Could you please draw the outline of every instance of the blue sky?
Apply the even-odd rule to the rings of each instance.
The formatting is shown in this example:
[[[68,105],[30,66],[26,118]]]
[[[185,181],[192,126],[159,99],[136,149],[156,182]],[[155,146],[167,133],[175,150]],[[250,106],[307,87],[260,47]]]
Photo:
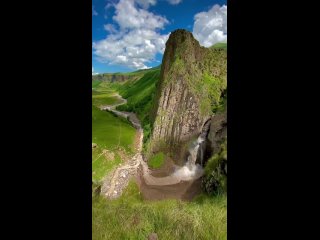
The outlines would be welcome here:
[[[170,32],[176,29],[181,28],[188,30],[193,33],[194,37],[199,41],[201,45],[208,47],[218,42],[227,42],[227,11],[226,0],[218,1],[220,0],[92,0],[92,40],[93,44],[92,53],[92,59],[93,73],[118,72],[128,72],[157,66],[161,63],[166,40],[168,39]]]

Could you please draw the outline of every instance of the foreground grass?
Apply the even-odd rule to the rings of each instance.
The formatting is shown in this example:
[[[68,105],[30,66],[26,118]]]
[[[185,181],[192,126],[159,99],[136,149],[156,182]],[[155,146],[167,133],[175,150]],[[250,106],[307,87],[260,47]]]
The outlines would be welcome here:
[[[164,164],[165,156],[163,152],[158,152],[160,153],[155,154],[153,157],[148,160],[148,166],[154,169],[160,168]]]
[[[181,239],[186,240],[193,239],[202,240],[223,240],[227,239],[227,211],[226,196],[222,195],[211,197],[203,195],[191,202],[184,202],[176,200],[166,200],[150,202],[146,202],[141,199],[138,188],[135,183],[131,182],[122,196],[116,200],[107,200],[100,196],[92,198],[92,240],[120,239],[146,239],[150,233],[154,232],[158,234],[158,239],[173,240]]]

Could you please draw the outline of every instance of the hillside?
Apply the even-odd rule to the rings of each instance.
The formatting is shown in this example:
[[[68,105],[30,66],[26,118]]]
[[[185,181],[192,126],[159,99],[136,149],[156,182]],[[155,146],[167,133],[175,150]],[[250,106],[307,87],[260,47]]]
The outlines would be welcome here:
[[[227,49],[227,43],[218,43],[214,44],[211,48],[218,48]]]
[[[160,66],[157,67],[149,69],[139,70],[131,72],[123,73],[119,72],[115,73],[103,73],[95,75],[92,76],[92,81],[106,81],[114,83],[119,83],[129,81],[131,82],[139,79],[144,75],[150,71],[157,69],[160,69]]]
[[[144,130],[144,142],[146,142],[150,136],[151,130],[151,111],[153,107],[154,103],[154,99],[156,91],[156,87],[160,78],[161,65],[156,67],[145,70],[139,70],[134,72],[128,73],[102,74],[101,76],[109,76],[107,77],[100,77],[97,75],[92,77],[93,81],[92,80],[93,86],[102,82],[109,83],[109,87],[114,90],[118,92],[121,96],[127,100],[127,104],[123,105],[117,107],[117,110],[131,112],[135,112],[138,116],[140,120]],[[120,80],[111,80],[118,78],[115,76],[120,76],[119,79],[122,79],[131,76],[124,81]]]

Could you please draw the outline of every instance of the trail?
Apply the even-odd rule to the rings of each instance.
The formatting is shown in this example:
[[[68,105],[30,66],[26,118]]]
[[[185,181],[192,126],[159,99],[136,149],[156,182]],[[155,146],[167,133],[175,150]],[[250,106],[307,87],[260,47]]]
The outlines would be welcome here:
[[[135,113],[129,112],[124,112],[115,110],[116,107],[127,103],[127,100],[122,98],[119,94],[116,94],[117,97],[122,100],[121,102],[113,105],[105,105],[100,107],[101,110],[108,111],[112,112],[118,116],[128,119],[137,130],[137,136],[139,139],[137,146],[137,151],[135,155],[127,162],[124,165],[117,168],[112,173],[105,177],[101,190],[101,194],[105,195],[108,198],[113,199],[119,197],[128,184],[130,177],[137,176],[138,170],[141,165],[142,174],[145,184],[152,186],[164,186],[177,184],[182,181],[186,181],[198,179],[202,176],[202,172],[195,168],[198,166],[189,167],[185,166],[181,167],[176,166],[176,171],[171,175],[163,177],[155,177],[151,175],[151,172],[143,158],[142,152],[143,140],[143,130],[141,126],[140,122]]]

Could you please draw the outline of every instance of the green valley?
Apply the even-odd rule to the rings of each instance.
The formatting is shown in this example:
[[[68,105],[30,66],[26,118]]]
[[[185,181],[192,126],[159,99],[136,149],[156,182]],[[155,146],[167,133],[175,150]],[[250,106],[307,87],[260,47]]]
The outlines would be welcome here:
[[[92,221],[92,236],[94,240],[113,239],[148,239],[151,233],[156,233],[158,239],[196,239],[227,240],[227,214],[227,121],[226,116],[227,106],[226,52],[227,44],[219,43],[209,48],[201,47],[190,32],[179,29],[170,35],[162,62],[158,67],[126,73],[106,73],[92,76]]]

